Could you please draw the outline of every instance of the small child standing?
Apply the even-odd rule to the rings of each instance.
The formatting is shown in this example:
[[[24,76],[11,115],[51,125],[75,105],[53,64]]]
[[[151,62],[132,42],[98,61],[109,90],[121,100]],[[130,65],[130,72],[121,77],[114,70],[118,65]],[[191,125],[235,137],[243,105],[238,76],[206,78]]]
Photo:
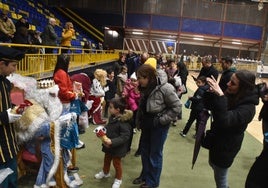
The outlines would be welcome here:
[[[131,124],[133,131],[131,135],[130,141],[129,144],[129,151],[131,150],[131,146],[133,137],[133,133],[137,132],[136,131],[136,122],[135,122],[140,98],[140,93],[138,87],[138,82],[135,71],[126,82],[122,93],[122,97],[125,98],[127,105],[127,109],[131,110],[133,113],[133,119],[131,122]]]
[[[107,70],[107,77],[106,81],[107,83],[105,87],[104,86],[105,96],[104,98],[105,100],[104,117],[108,118],[107,117],[109,116],[108,112],[109,104],[110,100],[114,98],[116,93],[116,85],[114,77],[114,70],[110,68],[110,69]]]
[[[189,100],[193,101],[192,102],[190,115],[188,120],[184,128],[180,133],[181,137],[185,137],[189,130],[193,122],[196,120],[196,131],[197,133],[198,126],[200,119],[199,115],[201,111],[202,111],[204,107],[203,98],[204,94],[209,88],[209,87],[206,82],[206,78],[205,76],[201,76],[197,78],[196,83],[198,87],[198,89],[197,89],[192,97],[189,97]]]
[[[119,188],[122,182],[122,165],[121,160],[126,154],[128,150],[128,146],[131,133],[132,129],[129,121],[131,121],[133,115],[132,111],[125,109],[126,105],[124,99],[120,98],[115,98],[110,101],[109,106],[110,117],[108,123],[105,127],[107,130],[106,134],[108,139],[104,140],[102,144],[102,150],[105,154],[104,159],[103,169],[99,173],[95,174],[95,178],[98,179],[106,178],[110,177],[110,172],[109,174],[111,162],[113,161],[113,165],[115,169],[115,179],[112,188]]]
[[[117,78],[116,84],[117,82],[117,87],[116,91],[118,96],[121,97],[122,95],[123,89],[128,77],[127,70],[128,72],[127,66],[122,66],[119,75],[118,73],[116,80]]]

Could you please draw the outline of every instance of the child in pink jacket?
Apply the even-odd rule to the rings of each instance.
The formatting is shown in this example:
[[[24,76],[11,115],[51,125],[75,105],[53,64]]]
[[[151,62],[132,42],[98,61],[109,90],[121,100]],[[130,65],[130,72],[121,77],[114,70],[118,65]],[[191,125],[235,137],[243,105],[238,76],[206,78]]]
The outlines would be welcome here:
[[[135,72],[134,72],[126,82],[123,89],[122,96],[123,97],[125,98],[127,105],[127,109],[129,109],[133,111],[133,120],[131,124],[133,129],[133,131],[131,135],[131,137],[129,145],[129,150],[130,152],[131,142],[132,144],[133,132],[136,132],[135,131],[136,125],[135,121],[136,117],[136,113],[137,111],[140,98],[140,93],[138,89],[138,81]]]

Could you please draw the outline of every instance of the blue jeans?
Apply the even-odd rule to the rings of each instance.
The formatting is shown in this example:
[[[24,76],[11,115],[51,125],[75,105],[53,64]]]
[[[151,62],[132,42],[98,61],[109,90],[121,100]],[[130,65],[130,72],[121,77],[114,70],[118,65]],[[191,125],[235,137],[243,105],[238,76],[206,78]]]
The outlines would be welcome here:
[[[214,172],[214,177],[216,184],[217,188],[228,188],[228,181],[227,177],[228,173],[228,168],[222,168],[217,166],[211,162],[209,160],[209,163],[212,168]]]
[[[141,176],[144,181],[145,179],[146,185],[153,187],[158,187],[160,182],[160,177],[162,169],[163,155],[163,148],[165,141],[166,140],[169,128],[169,125],[163,126],[157,126],[149,125],[144,127],[143,126],[140,141],[142,165],[142,171]]]
[[[0,184],[0,188],[16,188],[18,187],[18,183],[17,179],[18,181],[17,165],[17,161],[16,157],[2,164],[0,164],[0,169],[11,168],[9,169],[13,170],[13,173],[7,176],[5,180]]]

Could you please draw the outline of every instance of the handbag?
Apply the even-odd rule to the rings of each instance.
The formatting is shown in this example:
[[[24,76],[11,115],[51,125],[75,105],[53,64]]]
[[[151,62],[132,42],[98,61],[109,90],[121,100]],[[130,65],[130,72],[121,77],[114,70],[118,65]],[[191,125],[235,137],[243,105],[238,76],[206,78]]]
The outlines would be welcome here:
[[[184,105],[186,107],[184,108],[191,109],[192,102],[189,98],[185,103]]]
[[[201,142],[201,146],[206,149],[211,149],[211,148],[213,141],[214,134],[210,131],[212,130],[207,130],[203,136]]]

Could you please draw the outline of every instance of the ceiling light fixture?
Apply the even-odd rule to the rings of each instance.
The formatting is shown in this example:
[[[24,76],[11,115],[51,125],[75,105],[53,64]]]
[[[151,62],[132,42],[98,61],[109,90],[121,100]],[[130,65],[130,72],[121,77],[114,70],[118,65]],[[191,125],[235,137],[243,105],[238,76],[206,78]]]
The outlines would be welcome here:
[[[132,34],[137,35],[143,35],[143,32],[132,32]]]
[[[202,41],[205,39],[203,38],[194,37],[193,40],[197,40]]]
[[[240,42],[234,42],[233,40],[232,44],[241,45],[243,44]]]

